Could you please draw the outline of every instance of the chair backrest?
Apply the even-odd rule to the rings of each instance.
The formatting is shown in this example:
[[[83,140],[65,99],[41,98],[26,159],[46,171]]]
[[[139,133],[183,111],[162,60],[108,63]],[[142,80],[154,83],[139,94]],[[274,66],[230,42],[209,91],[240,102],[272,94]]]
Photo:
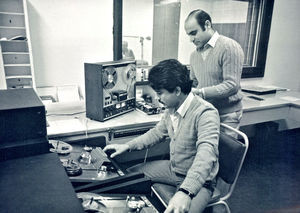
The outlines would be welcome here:
[[[219,168],[218,177],[222,178],[226,183],[231,185],[229,193],[233,193],[232,192],[241,169],[249,146],[248,137],[244,133],[229,126],[224,124],[220,124],[225,128],[229,129],[233,131],[243,138],[243,142],[237,139],[222,132],[220,133],[219,146]]]
[[[219,171],[218,176],[222,178],[226,183],[231,184],[233,183],[238,172],[243,156],[243,154],[246,148],[244,144],[241,143],[236,139],[223,133],[220,133],[219,146]]]

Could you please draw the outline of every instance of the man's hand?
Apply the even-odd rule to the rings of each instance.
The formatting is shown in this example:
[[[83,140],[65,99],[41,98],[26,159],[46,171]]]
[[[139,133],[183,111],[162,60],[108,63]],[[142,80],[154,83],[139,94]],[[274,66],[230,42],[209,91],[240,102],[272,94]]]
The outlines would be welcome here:
[[[195,95],[200,96],[202,98],[203,98],[202,89],[194,88],[192,88],[191,92]]]
[[[175,193],[175,194],[169,202],[169,204],[167,208],[164,213],[185,213],[189,211],[191,203],[191,198],[186,194],[180,191],[179,191]]]
[[[111,145],[107,145],[103,150],[106,154],[110,155],[111,159],[112,158],[116,156],[119,155],[124,152],[128,151],[130,149],[129,145],[125,144],[109,144]]]

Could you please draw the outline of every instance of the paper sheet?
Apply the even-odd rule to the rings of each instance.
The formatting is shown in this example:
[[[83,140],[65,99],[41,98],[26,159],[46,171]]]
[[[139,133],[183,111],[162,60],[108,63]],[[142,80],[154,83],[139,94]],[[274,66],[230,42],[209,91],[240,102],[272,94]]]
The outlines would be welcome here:
[[[64,132],[64,133],[71,132],[82,131],[86,129],[84,125],[77,119],[66,119],[66,120],[48,121],[49,125],[49,126],[47,129],[48,134],[54,134]]]
[[[79,95],[78,88],[76,85],[73,85],[69,86],[63,86],[57,87],[57,91],[58,101],[60,102],[64,102],[79,101],[80,99]]]

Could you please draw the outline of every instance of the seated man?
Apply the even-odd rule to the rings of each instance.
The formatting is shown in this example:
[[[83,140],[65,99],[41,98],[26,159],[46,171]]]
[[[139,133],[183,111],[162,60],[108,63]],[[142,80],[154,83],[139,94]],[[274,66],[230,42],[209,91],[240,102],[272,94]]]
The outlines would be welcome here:
[[[130,59],[134,60],[135,58],[134,54],[132,50],[128,48],[128,42],[126,41],[122,41],[122,58],[125,59]]]
[[[218,171],[218,146],[220,122],[218,112],[212,105],[198,96],[194,96],[191,92],[192,81],[190,80],[187,68],[176,60],[170,59],[161,62],[152,68],[149,73],[149,79],[150,85],[156,92],[159,98],[159,101],[165,105],[166,109],[162,118],[153,129],[125,144],[115,144],[107,145],[104,149],[105,152],[113,152],[111,155],[112,158],[126,151],[141,150],[163,141],[166,136],[170,136],[170,160],[159,160],[137,165],[129,169],[131,171],[137,171],[142,172],[154,182],[168,183],[177,186],[178,190],[172,198],[165,212],[200,212],[204,210],[211,197],[213,191],[211,184],[214,180]]]

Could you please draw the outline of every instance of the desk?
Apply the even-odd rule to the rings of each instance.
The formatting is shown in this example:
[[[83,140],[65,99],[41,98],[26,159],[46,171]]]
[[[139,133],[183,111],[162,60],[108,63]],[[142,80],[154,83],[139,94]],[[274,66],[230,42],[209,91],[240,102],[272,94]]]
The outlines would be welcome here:
[[[47,120],[50,125],[47,129],[49,139],[54,138],[77,136],[86,136],[86,134],[92,135],[103,134],[107,137],[109,142],[109,131],[114,131],[130,129],[151,128],[160,120],[161,115],[148,115],[140,111],[136,110],[109,120],[104,122],[93,121],[85,117],[85,101],[80,101],[75,103],[66,103],[62,104],[58,103],[54,103],[46,107],[47,111]],[[259,96],[265,99],[260,101],[246,97],[253,94],[245,93],[243,101],[244,111],[243,117],[241,122],[241,126],[250,125],[269,121],[273,121],[285,119],[289,119],[295,121],[295,127],[300,127],[300,92],[286,91],[278,91],[278,93]],[[82,112],[77,114],[76,112]]]
[[[50,126],[47,129],[48,136],[51,138],[56,137],[63,136],[82,135],[86,134],[86,130],[89,133],[100,133],[107,132],[111,130],[128,129],[132,128],[153,127],[160,119],[162,115],[148,115],[143,112],[136,110],[119,116],[111,119],[104,122],[100,122],[96,121],[86,118],[85,113],[85,101],[80,101],[73,103],[54,103],[50,105],[46,106],[47,112],[47,120]],[[82,112],[77,114],[76,112]]]
[[[265,95],[258,96],[265,100],[259,101],[247,97],[253,95],[249,93],[244,93],[244,97],[243,101],[244,111],[243,116],[241,122],[241,126],[249,125],[254,124],[271,121],[286,120],[294,123],[294,126],[289,128],[295,128],[300,127],[300,92],[288,91],[278,91],[277,93]]]

